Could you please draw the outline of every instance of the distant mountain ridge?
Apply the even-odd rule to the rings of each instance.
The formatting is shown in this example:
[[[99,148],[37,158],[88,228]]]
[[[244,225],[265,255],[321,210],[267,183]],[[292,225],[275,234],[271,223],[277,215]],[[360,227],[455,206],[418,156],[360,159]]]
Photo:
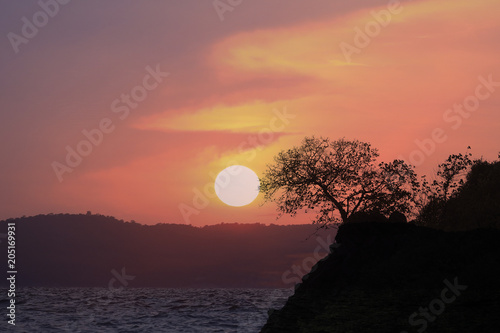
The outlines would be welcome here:
[[[110,216],[83,214],[49,214],[0,221],[0,233],[6,233],[8,222],[16,222],[16,256],[18,286],[77,287],[107,287],[110,282],[122,274],[132,278],[125,282],[130,287],[224,287],[291,287],[290,278],[283,280],[283,274],[288,271],[288,278],[296,273],[297,279],[309,269],[291,270],[292,266],[300,267],[306,259],[310,260],[318,250],[319,244],[334,241],[335,230],[319,231],[318,235],[308,238],[317,228],[313,225],[291,225],[287,226],[255,224],[223,224],[201,227],[178,224],[158,224],[152,226],[118,220]],[[0,260],[0,270],[7,271],[7,260]],[[6,253],[7,242],[3,241],[0,245],[0,252]],[[326,256],[328,249],[322,246],[319,252]],[[0,286],[6,286],[6,281],[1,281]],[[318,243],[318,236],[324,241]]]

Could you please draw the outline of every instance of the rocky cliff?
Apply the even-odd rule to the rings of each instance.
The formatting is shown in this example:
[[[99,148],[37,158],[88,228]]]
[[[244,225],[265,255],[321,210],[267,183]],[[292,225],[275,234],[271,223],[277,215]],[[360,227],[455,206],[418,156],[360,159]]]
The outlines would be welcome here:
[[[261,333],[279,332],[421,332],[500,332],[500,231],[495,229],[481,229],[464,232],[446,232],[407,224],[375,223],[346,223],[340,227],[330,255],[318,263],[297,287],[295,293],[281,310],[272,312]]]

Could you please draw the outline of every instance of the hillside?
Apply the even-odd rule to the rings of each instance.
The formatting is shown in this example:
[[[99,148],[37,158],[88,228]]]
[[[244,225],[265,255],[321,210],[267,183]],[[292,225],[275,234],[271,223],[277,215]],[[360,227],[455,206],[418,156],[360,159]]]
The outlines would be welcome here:
[[[282,280],[282,275],[295,264],[300,265],[305,258],[311,257],[318,244],[315,236],[308,238],[317,228],[311,225],[288,226],[253,224],[222,224],[198,228],[186,225],[162,224],[151,226],[119,221],[114,218],[100,215],[80,215],[60,214],[56,215],[43,215],[7,220],[16,223],[17,279],[18,286],[87,286],[106,287],[113,275],[112,270],[119,272],[124,268],[127,275],[136,276],[130,283],[130,287],[290,287],[294,285]],[[5,233],[7,221],[0,221],[0,233]],[[6,260],[0,260],[0,270],[6,271]],[[5,254],[7,242],[0,243],[0,251]],[[326,241],[326,232],[322,231],[319,235]],[[6,282],[2,281],[0,285],[4,287]],[[328,251],[322,249],[325,256]]]
[[[292,332],[385,332],[497,332],[500,324],[500,229],[481,229],[464,232],[447,232],[406,224],[394,224],[369,222],[340,225],[332,253],[319,263],[296,290],[283,309],[273,312],[261,333]]]

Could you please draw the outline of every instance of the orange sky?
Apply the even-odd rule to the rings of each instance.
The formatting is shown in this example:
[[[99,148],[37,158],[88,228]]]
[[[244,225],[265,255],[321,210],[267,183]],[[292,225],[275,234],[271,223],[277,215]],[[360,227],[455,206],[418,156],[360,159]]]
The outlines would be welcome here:
[[[212,182],[216,174],[230,164],[244,164],[260,175],[276,153],[299,143],[307,135],[321,135],[336,139],[342,137],[367,141],[379,149],[383,161],[401,157],[418,165],[417,172],[428,173],[451,153],[463,152],[469,144],[475,157],[495,158],[500,150],[500,71],[499,62],[500,46],[499,1],[404,1],[389,8],[388,2],[355,1],[351,4],[289,1],[270,5],[263,1],[245,2],[226,13],[222,22],[212,5],[149,3],[141,6],[110,1],[99,12],[90,5],[75,2],[62,7],[55,17],[15,53],[9,39],[5,37],[1,53],[2,79],[1,143],[2,161],[0,218],[55,212],[93,212],[148,224],[161,222],[200,225],[228,222],[275,222],[275,208],[271,203],[263,206],[261,197],[251,204],[242,208],[228,207],[216,198],[200,199],[195,194]],[[114,126],[71,173],[63,173],[61,183],[53,169],[53,162],[65,163],[67,145],[75,149],[85,137],[81,131],[96,129],[105,117]],[[40,8],[35,5],[10,4],[1,31],[21,34],[22,16],[30,17]],[[155,82],[159,83],[125,115],[126,102],[112,103]],[[277,223],[309,223],[314,216],[300,216],[294,219],[284,218]],[[144,77],[157,67],[170,75],[144,81]],[[186,218],[179,210],[180,205],[193,207],[197,212]],[[434,151],[428,155],[418,152],[417,139]],[[357,50],[346,57],[341,45],[350,47]],[[440,132],[439,140],[431,141],[434,129]],[[370,35],[364,39],[356,34],[366,29]],[[458,112],[453,107],[464,103],[466,110]],[[387,20],[379,24],[373,13]]]

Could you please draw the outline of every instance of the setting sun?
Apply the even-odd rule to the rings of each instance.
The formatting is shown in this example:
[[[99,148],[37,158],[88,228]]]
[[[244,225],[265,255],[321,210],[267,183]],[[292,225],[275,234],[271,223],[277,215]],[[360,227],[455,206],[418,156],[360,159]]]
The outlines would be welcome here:
[[[255,172],[247,167],[239,165],[235,165],[228,167],[219,173],[215,181],[215,190],[217,195],[221,201],[230,206],[239,207],[247,205],[254,201],[259,192],[259,185],[260,185],[258,177]]]

